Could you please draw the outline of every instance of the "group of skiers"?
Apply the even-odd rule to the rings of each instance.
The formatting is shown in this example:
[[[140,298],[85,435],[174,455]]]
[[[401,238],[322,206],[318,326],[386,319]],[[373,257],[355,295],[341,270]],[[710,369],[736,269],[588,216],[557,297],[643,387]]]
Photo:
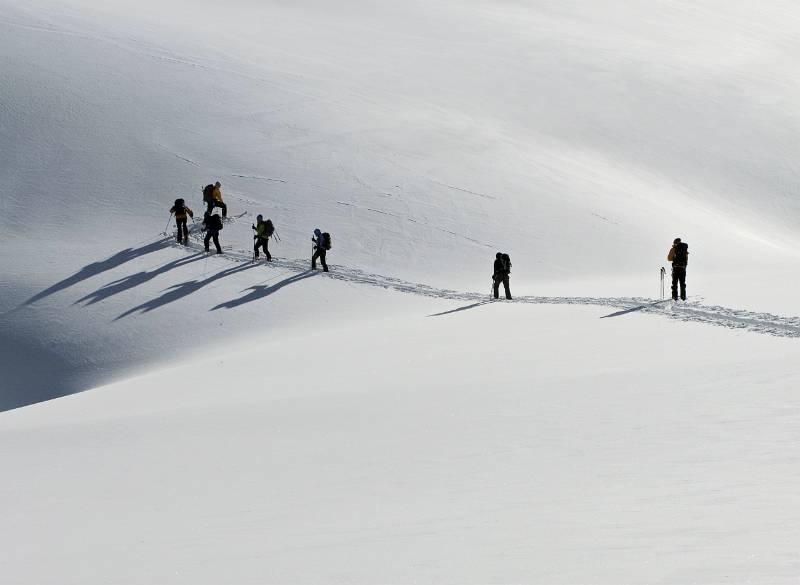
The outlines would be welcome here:
[[[177,231],[176,239],[179,244],[188,245],[189,241],[188,222],[188,218],[194,218],[194,212],[185,203],[184,199],[178,197],[169,212],[174,215],[176,221]],[[219,241],[219,233],[223,227],[222,220],[219,215],[206,211],[204,217],[202,224],[202,229],[206,234],[204,241],[205,251],[208,252],[211,240],[213,240],[217,253],[222,253],[222,249]]]
[[[223,219],[227,217],[227,205],[223,202],[221,184],[218,180],[215,184],[207,185],[202,189],[203,201],[207,206],[201,226],[201,230],[205,232],[204,243],[205,252],[209,252],[212,240],[218,254],[224,253],[219,241],[219,234],[223,227]],[[273,260],[268,248],[269,239],[274,236],[278,237],[271,219],[264,219],[262,214],[258,214],[256,223],[251,226],[254,231],[254,261],[258,260],[262,250],[268,262]],[[194,219],[194,213],[186,204],[184,199],[177,198],[170,210],[171,218],[174,214],[177,228],[176,240],[180,244],[189,245],[188,217]],[[316,270],[316,260],[320,260],[323,270],[328,273],[326,258],[327,251],[331,249],[331,235],[316,228],[312,237],[312,256],[311,261],[312,269]],[[218,207],[223,211],[221,216],[213,212]]]
[[[204,186],[202,191],[203,201],[207,206],[202,224],[202,231],[206,234],[204,240],[205,251],[209,253],[210,243],[212,239],[218,254],[223,253],[219,240],[219,233],[223,228],[223,218],[227,218],[227,207],[223,200],[221,188],[221,182]],[[688,245],[676,237],[666,259],[672,263],[672,300],[677,301],[680,293],[680,299],[686,301],[686,272],[688,261]],[[499,299],[499,287],[503,285],[506,299],[511,301],[510,282],[511,265],[510,256],[506,253],[497,252],[492,277],[492,294],[495,299]],[[273,222],[259,214],[256,223],[251,226],[254,231],[254,261],[258,260],[262,250],[268,262],[273,260],[268,248],[269,238],[277,236]],[[311,268],[315,271],[318,259],[325,273],[329,270],[326,261],[327,251],[331,249],[331,235],[316,228],[313,233],[312,241]],[[184,199],[178,198],[169,212],[175,217],[177,228],[177,242],[188,245],[188,218],[194,218],[193,212],[185,203]],[[222,209],[222,216],[212,212],[217,208]]]

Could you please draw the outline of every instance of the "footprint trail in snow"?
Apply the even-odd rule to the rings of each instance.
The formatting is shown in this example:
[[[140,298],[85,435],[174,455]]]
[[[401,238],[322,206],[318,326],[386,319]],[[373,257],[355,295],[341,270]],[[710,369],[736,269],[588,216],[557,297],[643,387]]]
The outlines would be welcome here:
[[[701,323],[780,337],[800,338],[800,317],[790,317],[761,312],[755,312],[705,304],[695,301],[675,304],[642,297],[621,297],[517,296],[511,301],[501,301],[505,303],[565,305],[587,305],[613,308],[619,311],[603,317],[614,317],[633,312],[658,315],[680,321]],[[467,292],[437,288],[392,277],[366,272],[359,269],[330,264],[332,270],[325,275],[330,278],[347,282],[372,286],[403,293],[419,295],[434,298],[475,303],[487,302],[487,293]],[[275,259],[269,266],[301,272],[309,270],[308,260],[292,259]],[[240,250],[225,252],[224,259],[239,262],[252,262],[252,255]],[[203,249],[193,242],[189,247],[177,246],[185,250]],[[440,316],[458,311],[444,311]]]

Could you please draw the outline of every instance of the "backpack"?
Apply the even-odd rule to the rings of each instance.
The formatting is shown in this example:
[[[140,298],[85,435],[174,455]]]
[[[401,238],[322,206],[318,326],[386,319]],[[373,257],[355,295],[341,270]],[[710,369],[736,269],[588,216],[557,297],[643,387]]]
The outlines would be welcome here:
[[[213,184],[209,184],[204,187],[202,192],[203,194],[203,201],[208,202],[213,200],[213,196],[214,186]]]
[[[320,244],[323,249],[327,250],[331,250],[331,236],[329,233],[325,232],[321,234],[320,240]]]
[[[676,246],[675,253],[673,260],[673,266],[684,267],[688,266],[688,244],[682,242]]]
[[[510,256],[507,254],[502,254],[501,259],[502,265],[503,263],[504,270],[506,274],[510,274],[511,270],[511,266]]]
[[[183,212],[185,207],[185,202],[183,198],[179,198],[175,200],[174,205],[175,213],[178,214]]]
[[[268,238],[272,236],[275,230],[274,225],[271,219],[267,219],[264,223],[265,223],[265,233],[267,237]]]

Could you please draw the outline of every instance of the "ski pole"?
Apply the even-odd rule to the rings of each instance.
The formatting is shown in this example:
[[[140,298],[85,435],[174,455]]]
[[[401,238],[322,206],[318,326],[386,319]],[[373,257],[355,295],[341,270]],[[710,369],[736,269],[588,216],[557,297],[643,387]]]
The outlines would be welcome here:
[[[173,212],[170,212],[170,215],[167,223],[163,232],[166,237],[167,235],[167,230],[172,220]]]
[[[278,242],[282,241],[278,234],[276,230],[273,234]]]
[[[663,302],[665,295],[665,287],[664,283],[665,279],[665,269],[662,265],[660,272],[661,278],[661,299]]]

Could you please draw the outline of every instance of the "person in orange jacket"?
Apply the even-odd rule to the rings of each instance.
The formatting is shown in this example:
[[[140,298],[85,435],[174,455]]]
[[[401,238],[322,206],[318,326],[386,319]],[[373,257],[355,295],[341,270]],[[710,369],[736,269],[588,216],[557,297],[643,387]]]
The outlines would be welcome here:
[[[671,286],[672,298],[674,301],[678,301],[678,285],[680,285],[680,299],[686,301],[686,273],[688,262],[688,244],[682,242],[681,238],[675,238],[672,246],[668,253],[667,260],[672,262],[672,288]]]
[[[177,227],[177,241],[180,245],[182,243],[188,246],[188,237],[187,216],[193,218],[193,211],[185,205],[184,199],[183,198],[176,199],[172,208],[170,209],[170,213],[174,213]]]

